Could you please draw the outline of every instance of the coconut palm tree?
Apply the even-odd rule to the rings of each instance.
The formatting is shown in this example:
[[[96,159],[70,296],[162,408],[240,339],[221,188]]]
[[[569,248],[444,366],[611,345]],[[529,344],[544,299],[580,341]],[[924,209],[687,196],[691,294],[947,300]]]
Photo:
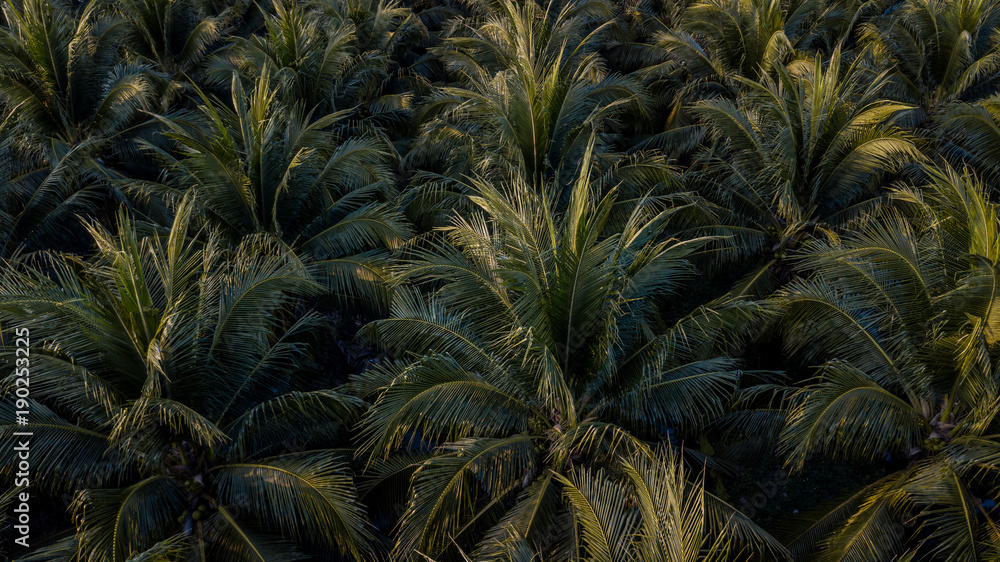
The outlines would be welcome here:
[[[544,6],[531,2],[500,1],[476,16],[455,23],[459,31],[444,39],[441,46],[431,50],[459,80],[459,87],[445,87],[420,110],[424,124],[421,141],[406,158],[415,164],[437,163],[447,177],[457,178],[469,174],[507,176],[512,169],[526,173],[526,181],[538,189],[551,181],[565,188],[576,175],[593,130],[598,132],[598,153],[614,161],[615,142],[610,128],[616,119],[631,111],[636,118],[644,114],[645,97],[637,80],[607,72],[597,52],[602,34],[610,27],[611,5],[601,0],[560,4],[550,2]]]
[[[385,91],[394,70],[394,62],[386,51],[391,46],[382,44],[366,49],[359,36],[355,22],[332,5],[275,2],[273,15],[265,21],[265,34],[238,39],[216,57],[207,74],[211,81],[228,83],[235,68],[252,83],[266,72],[275,83],[280,83],[282,96],[288,105],[302,104],[305,110],[326,114],[342,110],[355,110],[354,119],[367,118],[371,123],[386,124],[401,120],[409,108],[412,96]],[[409,33],[405,9],[396,9],[404,12],[393,17],[383,16],[399,28],[391,30],[404,37]]]
[[[288,104],[302,103],[307,111],[316,110],[326,113],[347,108],[333,100],[341,88],[354,77],[354,69],[362,67],[356,76],[363,81],[362,88],[373,88],[384,76],[385,59],[359,57],[354,45],[355,37],[353,26],[348,22],[329,19],[298,4],[275,2],[275,14],[265,21],[265,34],[238,40],[218,56],[210,73],[217,76],[217,80],[225,84],[231,81],[234,69],[243,73],[253,82],[257,82],[263,72],[268,72],[283,85],[281,91]]]
[[[344,115],[340,112],[318,117],[298,106],[280,103],[281,91],[264,75],[257,80],[253,92],[245,93],[239,76],[232,75],[233,108],[203,95],[199,109],[201,120],[162,119],[176,145],[177,156],[157,148],[170,174],[165,183],[146,182],[141,188],[146,193],[164,193],[174,198],[193,191],[204,214],[233,242],[253,234],[265,234],[306,255],[325,270],[322,281],[342,299],[366,298],[373,306],[385,300],[384,270],[387,250],[397,247],[411,235],[408,225],[389,203],[394,196],[387,143],[375,136],[340,138],[335,128]]]
[[[553,193],[540,193],[518,172],[500,187],[475,179],[477,213],[456,219],[441,236],[416,245],[402,267],[390,317],[370,324],[363,333],[398,359],[361,373],[353,383],[358,392],[375,400],[361,425],[361,450],[379,480],[412,476],[406,509],[400,520],[394,558],[454,556],[456,548],[473,549],[474,560],[506,560],[502,546],[515,534],[538,553],[556,560],[576,558],[561,546],[574,535],[563,496],[565,480],[579,467],[610,467],[674,429],[690,431],[723,411],[736,390],[767,375],[740,372],[739,363],[721,352],[737,342],[726,335],[726,325],[750,321],[748,306],[733,305],[713,311],[698,309],[672,326],[662,326],[658,297],[670,297],[690,270],[686,260],[705,240],[672,240],[661,233],[675,211],[655,197],[632,202],[622,222],[612,220],[618,192],[598,196],[588,155],[564,212]],[[780,556],[782,548],[720,499],[708,497],[705,508],[717,522],[733,516],[733,535]]]
[[[646,17],[644,21],[648,38],[647,58],[639,72],[652,90],[662,94],[658,113],[666,118],[661,131],[656,131],[645,143],[668,149],[690,150],[702,140],[689,106],[700,100],[719,98],[735,100],[744,89],[738,78],[757,80],[774,75],[774,68],[810,55],[830,56],[842,35],[846,13],[852,14],[853,2],[832,2],[825,0],[812,0],[785,2],[777,0],[707,0],[690,3],[678,3],[684,10],[675,10],[668,18]]]
[[[724,528],[721,533],[708,532],[713,524],[705,524],[708,499],[701,480],[690,481],[686,479],[684,467],[667,448],[653,454],[639,454],[622,462],[622,476],[617,476],[606,471],[583,468],[568,476],[559,476],[572,509],[573,520],[579,528],[580,548],[576,559],[581,560],[661,562],[731,561],[737,550]]]
[[[673,171],[662,154],[633,148],[622,135],[635,128],[631,123],[643,120],[649,99],[637,78],[607,71],[599,51],[613,27],[611,6],[601,0],[541,6],[534,3],[473,4],[473,15],[453,23],[455,30],[431,51],[458,81],[458,86],[444,87],[432,94],[417,114],[422,127],[418,141],[403,162],[418,169],[404,198],[404,208],[408,218],[424,228],[446,226],[452,215],[472,212],[465,197],[475,191],[464,178],[478,175],[502,183],[512,170],[526,175],[525,181],[539,190],[556,189],[562,207],[569,201],[569,192],[591,138],[596,132],[596,148],[591,161],[598,163],[606,185],[630,191],[622,197],[642,197],[650,188],[666,194],[677,188]]]
[[[704,139],[704,130],[698,126],[690,110],[693,103],[699,100],[717,98],[737,98],[741,88],[735,77],[755,78],[769,73],[772,64],[779,64],[792,56],[794,49],[785,29],[785,11],[780,2],[763,2],[737,0],[700,2],[641,2],[622,19],[629,24],[623,31],[616,30],[607,47],[609,61],[627,69],[642,80],[651,95],[650,119],[637,120],[633,138],[637,145],[645,148],[654,147],[676,157],[681,157],[698,147]]]
[[[898,5],[888,2],[889,7],[881,17],[862,26],[862,41],[866,43],[877,68],[889,68],[889,77],[884,92],[893,99],[919,106],[926,117],[931,117],[954,101],[970,102],[990,94],[998,84],[997,74],[1000,69],[1000,6],[989,0],[907,0]]]
[[[106,139],[113,137],[136,118],[150,96],[150,77],[142,66],[125,64],[119,59],[117,50],[123,31],[118,22],[104,14],[99,3],[90,4],[79,16],[50,3],[39,0],[28,0],[19,6],[12,3],[3,6],[7,27],[0,29],[0,71],[3,77],[0,101],[25,143],[47,144],[48,140],[74,146],[96,137]]]
[[[657,46],[674,58],[684,63],[684,69],[697,80],[714,80],[723,85],[733,75],[754,79],[766,76],[774,66],[784,64],[794,52],[787,15],[784,4],[777,0],[708,0],[693,3],[685,10],[678,29],[666,29],[657,34]],[[810,3],[797,3],[804,6]]]
[[[122,195],[108,179],[117,175],[110,169],[136,152],[129,135],[130,128],[148,118],[142,113],[157,92],[152,75],[142,66],[123,62],[118,52],[122,29],[102,12],[99,3],[89,4],[80,15],[45,0],[27,0],[21,3],[6,3],[2,9],[6,25],[0,28],[0,159],[7,164],[0,168],[0,179],[7,187],[0,198],[0,215],[4,220],[0,242],[0,255],[11,256],[18,248],[33,251],[81,237],[75,215],[100,212],[100,199],[122,199]]]
[[[54,151],[46,153],[43,146],[25,146],[19,132],[8,129],[0,132],[0,181],[3,185],[0,196],[0,257],[13,258],[18,255],[56,247],[69,250],[84,250],[78,244],[81,227],[77,217],[101,212],[101,199],[112,199],[120,195],[106,183],[107,176],[101,173],[101,167],[94,157],[95,142],[86,142],[73,147],[54,142],[47,146]],[[43,149],[30,156],[25,153],[36,148]]]
[[[126,30],[129,56],[151,63],[161,72],[175,78],[192,74],[203,64],[210,49],[221,41],[234,14],[232,7],[218,16],[211,16],[206,2],[192,2],[176,0],[127,0],[123,2],[108,2],[107,9],[121,19]]]
[[[938,133],[941,144],[940,150],[945,156],[955,160],[958,165],[964,164],[971,165],[989,185],[1000,180],[1000,97],[996,95],[972,104],[957,103],[940,113],[938,123]]]
[[[910,107],[876,98],[872,87],[866,87],[856,63],[842,70],[838,49],[825,68],[822,59],[773,68],[778,79],[763,78],[761,82],[740,79],[750,93],[739,100],[709,100],[699,103],[694,110],[723,147],[722,154],[709,150],[691,176],[692,181],[709,183],[701,191],[718,205],[717,216],[743,257],[753,256],[766,262],[745,279],[738,290],[760,295],[767,294],[779,282],[787,281],[790,271],[784,259],[788,252],[812,236],[835,239],[841,226],[878,204],[887,173],[898,171],[902,165],[923,159],[911,136],[892,123]]]
[[[994,205],[987,200],[980,182],[965,173],[927,168],[930,184],[922,189],[902,188],[894,194],[912,213],[912,221],[893,211],[837,242],[814,241],[801,258],[812,277],[790,283],[778,296],[788,353],[808,364],[821,366],[815,378],[792,396],[793,407],[780,440],[788,467],[801,470],[806,456],[815,450],[830,457],[866,461],[890,456],[908,461],[893,473],[863,488],[810,527],[790,546],[803,560],[816,545],[820,551],[809,560],[854,560],[931,559],[952,561],[994,559],[1000,547],[1000,536],[983,500],[996,497],[999,443],[991,428],[998,411],[1000,380],[996,375],[1000,327],[994,298],[1000,252],[997,235],[1000,226]]]
[[[12,440],[12,431],[32,431],[32,497],[69,493],[75,532],[35,554],[77,561],[122,561],[178,549],[195,560],[286,560],[339,551],[364,560],[375,546],[362,506],[358,504],[345,456],[329,448],[358,411],[359,401],[333,391],[310,388],[307,374],[301,368],[307,350],[303,334],[317,324],[316,314],[290,315],[292,300],[318,290],[305,264],[270,239],[256,235],[229,249],[210,231],[188,238],[194,204],[189,197],[181,203],[170,231],[140,238],[132,221],[122,213],[117,236],[94,223],[88,227],[98,250],[91,260],[50,253],[40,268],[5,268],[0,279],[0,320],[6,325],[30,317],[30,400],[18,407],[14,401],[14,374],[4,380],[2,436]],[[14,425],[14,408],[30,410],[28,425]],[[7,454],[3,477],[12,483],[13,457]],[[13,362],[14,351],[8,340],[3,354]]]

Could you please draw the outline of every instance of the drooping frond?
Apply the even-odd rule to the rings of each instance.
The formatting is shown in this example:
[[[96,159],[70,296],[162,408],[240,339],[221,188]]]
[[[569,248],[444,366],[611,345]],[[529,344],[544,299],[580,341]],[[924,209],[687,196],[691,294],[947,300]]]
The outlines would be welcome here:
[[[235,505],[248,512],[253,520],[301,543],[313,543],[324,549],[347,553],[359,559],[367,559],[374,545],[374,539],[365,514],[358,502],[350,474],[344,463],[331,453],[320,451],[286,455],[249,462],[220,465],[212,469],[218,491],[219,499],[227,505]]]

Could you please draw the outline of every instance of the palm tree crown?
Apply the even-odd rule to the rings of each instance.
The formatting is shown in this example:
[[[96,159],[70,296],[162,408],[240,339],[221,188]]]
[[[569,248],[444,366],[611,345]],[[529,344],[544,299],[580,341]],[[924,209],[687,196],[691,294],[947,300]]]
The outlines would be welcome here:
[[[308,390],[297,368],[304,350],[303,332],[316,323],[315,314],[294,318],[286,312],[293,298],[318,289],[304,264],[265,237],[251,238],[229,251],[214,234],[187,238],[193,204],[189,198],[179,207],[172,229],[163,236],[139,237],[132,223],[123,216],[118,236],[91,226],[99,253],[87,262],[51,255],[46,265],[52,277],[40,270],[6,271],[1,279],[0,320],[29,315],[34,319],[30,334],[43,345],[35,349],[30,430],[39,454],[33,460],[33,476],[48,493],[76,492],[71,506],[77,533],[52,545],[47,552],[79,560],[130,560],[148,549],[207,553],[220,560],[266,559],[284,553],[343,551],[361,557],[375,543],[362,508],[357,503],[346,461],[332,450],[283,451],[280,440],[301,439],[302,449],[319,439],[336,436],[357,411],[358,401],[329,390]],[[13,423],[13,404],[4,403],[3,436],[26,429]],[[12,460],[4,472],[11,478]]]
[[[570,205],[559,213],[553,195],[537,194],[519,175],[500,188],[477,180],[478,194],[472,198],[480,213],[457,221],[437,240],[428,240],[400,272],[400,280],[429,287],[430,292],[398,291],[389,318],[371,323],[366,332],[397,356],[411,357],[365,373],[354,384],[376,400],[362,423],[363,448],[377,461],[402,448],[434,448],[438,453],[414,465],[412,493],[400,526],[397,556],[413,551],[436,557],[453,543],[474,544],[485,530],[476,552],[487,560],[502,556],[496,549],[515,528],[526,544],[552,551],[558,559],[580,555],[559,545],[567,528],[560,522],[560,477],[578,465],[608,464],[625,451],[649,451],[645,440],[670,427],[696,426],[722,410],[729,396],[742,382],[736,361],[715,355],[722,339],[706,312],[698,312],[665,331],[657,325],[656,295],[668,295],[689,272],[686,258],[704,242],[700,240],[678,241],[660,234],[672,211],[653,198],[628,203],[630,211],[623,224],[611,225],[616,192],[594,201],[588,165],[573,184]],[[726,505],[715,498],[707,504],[713,517],[722,518]],[[753,526],[740,519],[743,536],[760,538]],[[738,317],[743,313],[736,307],[721,314]],[[500,507],[515,496],[513,507]]]
[[[959,560],[974,560],[991,550],[993,526],[978,523],[976,492],[996,486],[994,478],[982,472],[997,452],[989,429],[996,416],[1000,381],[996,376],[997,332],[994,292],[999,255],[997,214],[975,179],[949,170],[929,170],[931,184],[922,191],[900,190],[895,195],[918,215],[915,225],[893,211],[837,244],[818,242],[802,259],[815,276],[789,285],[779,296],[790,351],[823,365],[814,382],[798,390],[781,442],[790,466],[800,468],[808,452],[818,449],[832,456],[871,460],[889,454],[910,459],[906,467],[865,488],[803,535],[797,546],[807,547],[839,521],[847,520],[826,542],[823,560],[868,560],[873,551],[881,560],[903,552],[908,540],[921,541],[911,552]],[[885,534],[886,527],[911,512],[922,512],[912,537]]]

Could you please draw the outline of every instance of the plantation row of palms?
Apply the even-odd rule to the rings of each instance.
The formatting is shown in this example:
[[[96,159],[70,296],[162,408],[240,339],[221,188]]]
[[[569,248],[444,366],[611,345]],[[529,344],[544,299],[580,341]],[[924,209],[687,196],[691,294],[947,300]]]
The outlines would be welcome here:
[[[432,560],[449,561],[1000,560],[1000,221],[994,203],[1000,178],[1000,6],[989,0],[470,0],[377,2],[357,0],[5,0],[0,17],[0,359],[3,369],[0,437],[31,431],[31,545],[15,545],[16,451],[0,452],[3,556],[25,561]],[[769,465],[822,488],[777,524],[739,507],[739,483]],[[14,326],[30,329],[30,396],[18,402],[15,352]],[[16,411],[28,409],[29,424],[16,425]]]

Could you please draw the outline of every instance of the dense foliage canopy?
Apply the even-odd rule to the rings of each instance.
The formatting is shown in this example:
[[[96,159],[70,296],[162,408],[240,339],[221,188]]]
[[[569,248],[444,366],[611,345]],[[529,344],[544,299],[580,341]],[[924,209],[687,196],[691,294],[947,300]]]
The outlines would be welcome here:
[[[982,0],[6,0],[0,7],[0,369],[0,558],[30,561],[279,561],[294,560],[686,562],[740,560],[955,561],[1000,560],[1000,84],[1000,2]],[[30,432],[30,487],[17,478],[16,433]],[[31,538],[26,547],[13,508],[30,492]]]

